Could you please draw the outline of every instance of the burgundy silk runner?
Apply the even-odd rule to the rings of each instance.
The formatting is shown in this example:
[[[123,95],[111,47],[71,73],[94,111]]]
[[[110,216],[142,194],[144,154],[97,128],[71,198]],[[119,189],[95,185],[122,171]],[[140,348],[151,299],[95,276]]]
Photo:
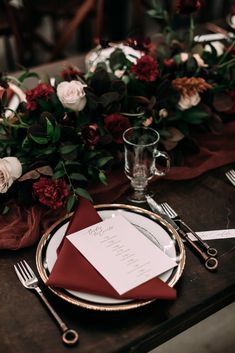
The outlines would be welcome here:
[[[195,140],[200,147],[200,152],[187,156],[184,162],[184,166],[178,167],[172,167],[169,172],[164,178],[170,180],[185,180],[195,178],[210,170],[217,168],[235,161],[235,121],[225,124],[221,134],[204,133],[195,136]],[[28,209],[21,209],[20,206],[13,202],[10,205],[10,211],[8,215],[0,216],[0,249],[17,249],[30,246],[37,242],[41,235],[57,220],[65,214],[65,210],[47,210],[39,206],[34,206]],[[108,185],[97,184],[89,186],[89,190],[96,204],[106,202],[108,194],[109,203],[115,202],[130,186],[130,183],[124,174],[123,169],[115,170],[108,175]]]

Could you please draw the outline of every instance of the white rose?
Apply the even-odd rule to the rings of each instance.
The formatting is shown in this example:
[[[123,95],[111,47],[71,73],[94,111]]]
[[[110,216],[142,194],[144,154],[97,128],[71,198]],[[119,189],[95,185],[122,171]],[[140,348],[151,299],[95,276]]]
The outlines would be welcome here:
[[[0,193],[6,193],[9,188],[15,180],[21,176],[22,172],[22,167],[20,161],[15,157],[6,157],[1,159],[0,160]]]
[[[115,69],[114,75],[119,78],[122,78],[125,72],[125,70],[121,70],[117,69],[116,71]]]
[[[187,95],[181,95],[180,99],[178,103],[178,106],[180,110],[185,110],[191,108],[192,106],[196,106],[200,101],[201,98],[200,97],[198,93],[195,93],[195,94],[191,96]]]
[[[193,53],[193,56],[196,61],[198,66],[201,67],[208,67],[208,63],[207,65],[199,54],[195,53],[194,55]]]
[[[181,62],[186,62],[188,60],[189,56],[189,54],[185,52],[181,52],[180,54],[180,58]]]
[[[224,51],[224,44],[219,41],[213,41],[215,42],[211,42],[209,46],[209,44],[205,45],[204,51],[211,52],[212,52],[211,46],[213,46],[215,48],[217,55],[218,56],[222,55]]]
[[[196,53],[192,55],[193,57],[196,61],[198,66],[201,67],[206,67],[208,66],[201,57],[198,53]],[[185,52],[181,52],[183,53],[180,53],[180,59],[182,63],[186,62],[189,58],[189,54]]]
[[[60,101],[65,108],[68,108],[74,111],[79,111],[83,110],[87,102],[84,89],[85,85],[78,81],[72,80],[71,82],[65,81],[61,82],[57,87],[57,94]]]

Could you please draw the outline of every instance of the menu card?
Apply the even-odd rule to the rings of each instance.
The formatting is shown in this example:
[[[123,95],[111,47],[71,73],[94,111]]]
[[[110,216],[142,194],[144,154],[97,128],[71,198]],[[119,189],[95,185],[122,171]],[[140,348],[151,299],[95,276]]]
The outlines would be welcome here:
[[[174,261],[170,258],[152,242],[147,238],[128,221],[123,216],[119,215],[115,217],[110,218],[67,236],[69,240],[96,269],[113,287],[120,295],[155,277],[177,265]]]

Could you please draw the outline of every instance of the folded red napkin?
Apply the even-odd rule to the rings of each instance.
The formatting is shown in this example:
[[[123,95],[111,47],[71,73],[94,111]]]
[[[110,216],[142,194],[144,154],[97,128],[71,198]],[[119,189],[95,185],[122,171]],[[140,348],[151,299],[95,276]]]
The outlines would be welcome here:
[[[120,296],[116,291],[104,278],[72,244],[65,236],[58,250],[58,257],[47,282],[47,285],[57,287],[95,294],[118,299],[150,299],[154,298],[165,299],[176,299],[176,291],[158,278],[152,279],[127,292]],[[72,217],[66,232],[66,235],[70,234],[101,221],[101,219],[96,210],[88,200],[81,198],[77,208]]]

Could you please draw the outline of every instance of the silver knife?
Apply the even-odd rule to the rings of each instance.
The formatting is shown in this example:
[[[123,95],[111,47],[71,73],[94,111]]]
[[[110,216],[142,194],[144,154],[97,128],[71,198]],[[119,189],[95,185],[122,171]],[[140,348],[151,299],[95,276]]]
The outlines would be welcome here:
[[[171,225],[172,225],[174,229],[178,232],[180,236],[188,242],[191,246],[200,256],[204,261],[204,263],[205,267],[209,270],[215,270],[218,266],[218,260],[215,258],[210,256],[199,248],[196,243],[193,242],[189,237],[186,232],[183,231],[168,215],[164,212],[162,208],[151,196],[147,195],[146,194],[146,199],[148,204],[152,211],[161,217],[165,220]]]

